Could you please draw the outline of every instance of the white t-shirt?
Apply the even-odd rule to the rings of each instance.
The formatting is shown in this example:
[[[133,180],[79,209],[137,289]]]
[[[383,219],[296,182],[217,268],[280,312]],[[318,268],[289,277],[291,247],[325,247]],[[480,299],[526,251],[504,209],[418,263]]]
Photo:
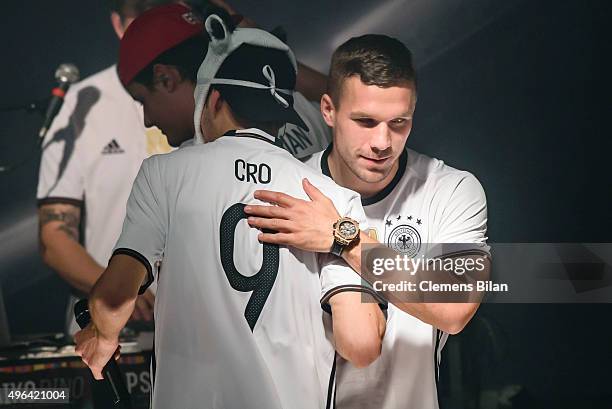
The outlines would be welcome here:
[[[294,91],[294,108],[308,127],[308,131],[292,124],[288,124],[280,130],[279,137],[282,147],[288,151],[297,158],[302,159],[314,154],[323,150],[328,146],[332,139],[332,134],[331,130],[324,121],[321,114],[319,103],[315,103],[306,99],[302,94]]]
[[[44,142],[40,165],[37,197],[39,205],[54,203],[67,203],[81,207],[84,226],[84,245],[90,255],[102,266],[106,266],[120,232],[125,213],[125,206],[134,180],[143,160],[152,154],[167,152],[171,149],[162,133],[156,128],[144,129],[142,107],[130,97],[119,81],[114,65],[73,85],[67,94],[63,106],[54,121]],[[74,296],[68,310],[69,333],[74,333],[78,328],[72,316],[72,307]]]
[[[329,319],[318,304],[329,292],[361,286],[361,279],[340,258],[258,243],[256,229],[249,228],[242,210],[243,204],[257,203],[252,196],[256,189],[271,189],[306,199],[300,181],[306,176],[333,200],[339,212],[366,223],[358,195],[337,185],[275,145],[273,137],[256,128],[231,132],[211,143],[185,147],[166,155],[159,155],[145,160],[137,177],[127,205],[127,216],[114,254],[128,254],[142,262],[158,284],[155,308],[155,367],[152,408],[325,408],[334,354],[329,332],[325,332],[324,321]],[[154,271],[155,262],[163,258],[161,271]]]
[[[429,243],[486,243],[487,208],[485,194],[478,180],[468,172],[458,170],[446,165],[440,160],[428,157],[407,148],[400,158],[399,170],[389,185],[378,194],[362,201],[370,229],[370,236],[412,256],[416,255],[421,245]],[[425,409],[438,407],[436,384],[441,353],[448,335],[389,304],[387,325],[380,357],[366,369],[358,369],[340,358],[338,362],[336,402],[338,408]],[[331,177],[327,161],[332,144],[328,149],[313,156],[305,163]],[[410,244],[402,248],[396,245],[400,236],[408,238],[402,242]]]

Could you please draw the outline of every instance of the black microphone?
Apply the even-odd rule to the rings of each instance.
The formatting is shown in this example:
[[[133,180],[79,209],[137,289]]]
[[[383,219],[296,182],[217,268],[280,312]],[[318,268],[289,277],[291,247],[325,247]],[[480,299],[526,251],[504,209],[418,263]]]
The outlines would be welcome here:
[[[39,132],[39,138],[43,140],[53,120],[59,111],[63,103],[65,95],[72,83],[73,83],[79,80],[79,70],[74,64],[61,64],[57,69],[55,73],[55,77],[58,82],[57,86],[52,89],[51,96],[44,120]]]
[[[130,395],[125,384],[125,381],[116,361],[113,356],[109,361],[104,367],[102,371],[103,376],[113,393],[113,400],[115,407],[122,407],[126,409],[131,409],[133,408]],[[85,328],[90,323],[91,319],[88,307],[88,299],[81,299],[74,305],[74,313],[76,321],[81,329]]]

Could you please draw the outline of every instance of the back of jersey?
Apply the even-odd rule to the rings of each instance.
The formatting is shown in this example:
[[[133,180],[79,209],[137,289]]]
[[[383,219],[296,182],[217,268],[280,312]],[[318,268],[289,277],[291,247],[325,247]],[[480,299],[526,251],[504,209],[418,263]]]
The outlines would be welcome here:
[[[245,204],[254,203],[253,194],[256,189],[275,190],[306,199],[300,180],[306,177],[334,201],[339,212],[363,221],[364,217],[356,194],[336,186],[333,182],[312,170],[272,143],[273,138],[257,129],[227,135],[210,144],[191,147],[147,161],[143,168],[152,196],[144,205],[131,198],[128,204],[128,215],[118,247],[129,247],[142,254],[127,237],[142,208],[162,220],[156,228],[163,236],[155,251],[145,249],[145,258],[163,258],[162,268],[157,277],[158,287],[155,309],[156,331],[155,337],[156,369],[154,384],[154,407],[285,408],[325,408],[334,353],[329,334],[325,332],[324,321],[330,319],[322,310],[319,301],[325,287],[359,283],[359,277],[338,261],[327,263],[328,257],[258,242],[258,231],[249,227],[243,209]]]

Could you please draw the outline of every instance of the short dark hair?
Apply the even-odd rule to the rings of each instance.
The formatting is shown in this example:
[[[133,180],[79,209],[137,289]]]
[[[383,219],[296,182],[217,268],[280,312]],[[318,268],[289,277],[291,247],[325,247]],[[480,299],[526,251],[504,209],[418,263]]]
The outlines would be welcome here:
[[[122,21],[125,21],[125,19],[131,17],[135,18],[147,10],[160,5],[177,2],[177,0],[108,0],[108,4],[111,11],[118,13]]]
[[[350,39],[338,47],[333,54],[328,78],[327,91],[336,105],[338,105],[341,88],[344,80],[357,74],[363,83],[383,87],[389,87],[409,83],[413,85],[416,91],[416,74],[413,64],[412,53],[403,43],[396,39],[385,35],[369,34]]]
[[[207,33],[203,30],[201,35],[194,36],[172,48],[164,52],[157,57],[136,75],[133,81],[143,84],[149,88],[153,88],[154,72],[153,68],[155,64],[170,65],[176,67],[183,79],[188,80],[193,83],[197,83],[197,73],[206,55],[208,49],[209,37]],[[232,32],[236,28],[229,14],[223,9],[215,7],[211,7],[206,13],[203,18],[204,21],[210,14],[215,14],[222,18],[227,28]],[[217,28],[218,23],[213,22],[213,30],[222,30],[220,24]]]

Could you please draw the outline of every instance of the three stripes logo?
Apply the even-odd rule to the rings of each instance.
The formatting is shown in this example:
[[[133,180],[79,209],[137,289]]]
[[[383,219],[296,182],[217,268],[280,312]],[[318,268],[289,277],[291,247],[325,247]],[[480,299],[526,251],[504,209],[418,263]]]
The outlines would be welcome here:
[[[124,151],[119,145],[115,139],[112,139],[104,148],[102,152],[102,154],[115,154],[124,153]]]

